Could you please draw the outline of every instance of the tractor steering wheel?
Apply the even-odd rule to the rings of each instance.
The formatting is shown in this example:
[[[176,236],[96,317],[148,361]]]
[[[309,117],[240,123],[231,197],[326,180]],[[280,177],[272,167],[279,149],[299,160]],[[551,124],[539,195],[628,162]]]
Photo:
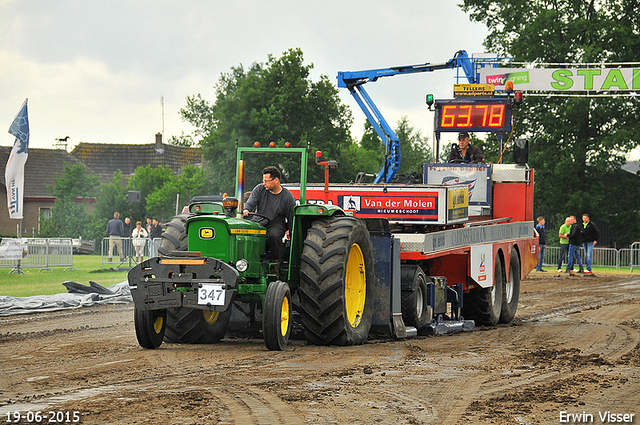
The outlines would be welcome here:
[[[252,213],[250,212],[246,217],[245,215],[245,219],[255,222],[262,225],[266,227],[269,224],[270,220],[267,216],[257,213]]]

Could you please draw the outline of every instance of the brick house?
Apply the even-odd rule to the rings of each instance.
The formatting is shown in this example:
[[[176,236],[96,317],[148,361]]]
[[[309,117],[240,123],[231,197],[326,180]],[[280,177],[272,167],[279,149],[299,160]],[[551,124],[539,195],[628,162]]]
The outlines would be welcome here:
[[[179,175],[187,165],[203,166],[203,158],[201,149],[168,145],[162,143],[162,138],[159,133],[156,137],[156,143],[148,144],[81,143],[69,153],[62,149],[45,149],[31,148],[25,167],[25,191],[23,203],[24,215],[22,222],[22,236],[30,236],[39,231],[39,221],[42,216],[47,217],[55,200],[46,187],[53,186],[56,175],[63,173],[65,164],[83,163],[91,174],[98,176],[101,184],[110,183],[116,170],[121,170],[124,178],[131,176],[137,167],[150,165],[156,167],[161,165],[169,168]],[[5,168],[12,146],[0,146],[0,164],[1,168],[0,183],[0,235],[11,235],[15,236],[19,220],[9,218],[4,177]],[[93,200],[85,200],[92,204]]]
[[[48,217],[55,200],[47,188],[54,185],[54,180],[58,174],[63,174],[65,164],[74,164],[79,162],[76,158],[64,150],[30,148],[25,167],[25,183],[23,203],[22,236],[31,236],[38,233],[40,217]],[[5,170],[12,146],[0,146],[0,163],[2,167],[0,178],[0,235],[11,235],[15,237],[20,220],[9,218],[6,191]]]

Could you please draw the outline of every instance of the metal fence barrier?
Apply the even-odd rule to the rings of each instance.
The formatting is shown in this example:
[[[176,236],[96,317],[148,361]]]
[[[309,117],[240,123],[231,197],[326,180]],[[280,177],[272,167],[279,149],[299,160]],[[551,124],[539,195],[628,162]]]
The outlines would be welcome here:
[[[23,273],[22,268],[35,268],[40,267],[39,272],[50,272],[54,271],[49,267],[66,267],[64,271],[71,270],[78,270],[73,265],[73,248],[72,239],[68,238],[24,238],[19,241],[23,246],[22,258],[16,259],[0,260],[0,267],[4,268],[8,267],[12,267],[11,272]]]
[[[613,267],[617,269],[629,267],[632,273],[634,267],[640,267],[640,242],[636,242],[629,248],[618,249],[610,248],[600,248],[594,247],[592,261],[592,266]],[[557,268],[561,247],[556,247],[546,246],[545,255],[543,262],[543,266],[552,267]],[[580,247],[580,256],[584,265],[586,260],[585,255],[584,248]],[[567,253],[562,260],[562,267],[567,267]]]
[[[102,266],[109,265],[115,265],[115,268],[128,267],[130,268],[138,264],[136,256],[136,252],[132,242],[132,238],[118,237],[107,237],[102,239],[101,246],[101,262]],[[158,247],[160,246],[161,238],[149,239],[144,239],[143,254],[143,258],[150,258],[158,256]]]

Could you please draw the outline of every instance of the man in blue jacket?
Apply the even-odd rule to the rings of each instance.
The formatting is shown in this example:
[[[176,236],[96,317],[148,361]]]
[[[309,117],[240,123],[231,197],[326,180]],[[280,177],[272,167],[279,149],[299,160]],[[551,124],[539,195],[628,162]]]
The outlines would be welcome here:
[[[545,254],[546,244],[546,237],[545,218],[541,216],[537,218],[537,225],[534,227],[539,235],[539,245],[540,249],[539,254],[539,261],[535,271],[542,272],[546,272],[546,270],[542,270],[542,266]]]

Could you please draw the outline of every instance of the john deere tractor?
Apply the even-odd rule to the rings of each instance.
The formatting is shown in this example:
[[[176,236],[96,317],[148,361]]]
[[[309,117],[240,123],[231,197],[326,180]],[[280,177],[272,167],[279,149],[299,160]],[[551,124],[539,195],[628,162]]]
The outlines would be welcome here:
[[[373,296],[369,286],[374,274],[373,248],[369,233],[364,221],[345,215],[343,210],[336,206],[304,204],[304,186],[306,182],[306,150],[297,148],[270,148],[269,152],[295,152],[301,154],[301,205],[295,206],[293,229],[290,236],[290,245],[279,262],[265,259],[266,228],[259,223],[239,217],[237,197],[227,197],[221,202],[195,202],[190,205],[189,213],[177,217],[168,225],[160,251],[162,255],[144,261],[129,272],[128,279],[135,304],[135,329],[139,344],[146,348],[158,348],[163,341],[182,343],[214,343],[220,341],[227,331],[234,303],[243,303],[262,315],[262,332],[266,347],[271,350],[282,350],[287,344],[292,330],[294,306],[299,311],[305,335],[310,342],[322,345],[354,345],[366,342],[372,322]],[[243,181],[242,153],[265,151],[260,148],[238,148],[239,183]],[[242,194],[242,184],[235,191]]]

